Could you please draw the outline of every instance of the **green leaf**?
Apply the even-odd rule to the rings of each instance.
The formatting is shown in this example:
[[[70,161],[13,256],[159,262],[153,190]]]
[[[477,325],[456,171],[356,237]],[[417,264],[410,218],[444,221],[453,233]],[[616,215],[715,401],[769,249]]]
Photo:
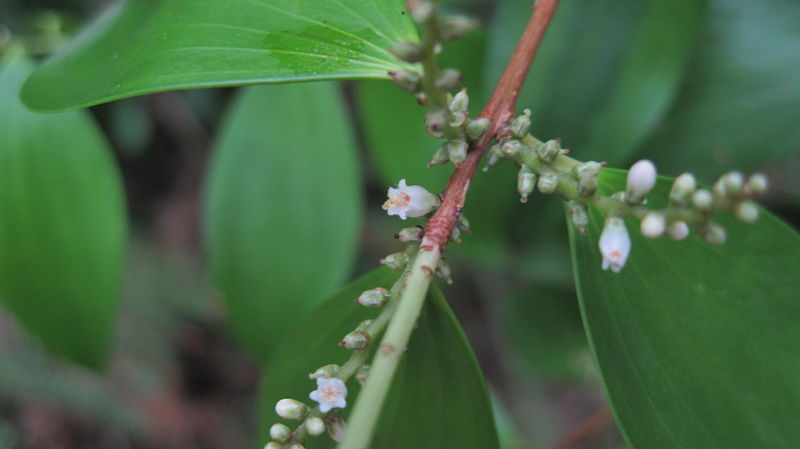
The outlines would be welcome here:
[[[120,176],[110,156],[108,144],[95,124],[84,110],[55,115],[32,114],[20,103],[17,94],[34,65],[12,49],[0,66],[0,296],[5,304],[31,333],[41,338],[47,347],[76,361],[98,369],[103,365],[111,348],[126,241],[126,220]]]
[[[600,270],[601,256],[596,246],[603,221],[599,213],[593,210],[586,237],[571,230],[575,273],[585,326],[618,423],[632,449],[795,448],[800,440],[800,350],[794,342],[800,338],[798,292],[800,288],[800,238],[797,233],[766,211],[756,224],[747,225],[724,216],[717,220],[727,228],[728,240],[723,246],[711,246],[694,234],[680,242],[642,238],[634,221],[627,223],[633,243],[627,264],[619,274]],[[624,188],[625,171],[602,170],[601,191],[608,193]],[[651,197],[655,207],[664,203],[671,180],[661,179]]]
[[[613,164],[624,161],[651,130],[668,107],[684,71],[704,10],[704,0],[603,0],[592,2],[565,0],[559,6],[519,99],[518,108],[531,108],[533,112],[533,132],[543,139],[559,138],[584,159],[603,159]],[[527,0],[501,2],[492,29],[487,80],[492,83],[497,81],[528,19],[532,2]]]
[[[386,50],[399,41],[417,41],[417,34],[400,0],[377,0],[366,2],[354,0],[313,1],[307,0],[129,0],[114,5],[33,75],[23,90],[23,99],[32,109],[53,111],[91,105],[137,95],[176,89],[332,79],[361,78],[387,78],[386,72],[404,66]]]
[[[709,180],[723,170],[757,168],[797,150],[800,138],[800,84],[800,59],[793,56],[800,53],[800,29],[797,25],[800,14],[800,3],[793,0],[775,0],[767,2],[752,2],[744,0],[713,0],[692,68],[677,102],[660,127],[658,132],[646,145],[648,154],[665,173],[677,174],[688,169]]]
[[[251,87],[244,90],[233,106],[223,127],[211,168],[206,200],[205,235],[213,276],[227,302],[234,333],[247,348],[261,360],[265,360],[275,342],[320,300],[325,297],[345,279],[354,260],[361,214],[360,176],[353,136],[335,83]]]
[[[486,449],[499,448],[489,397],[475,357],[461,329],[440,292],[434,288],[428,298],[405,355],[397,371],[391,392],[379,422],[372,449],[416,448],[421,449],[436,449],[447,447]],[[380,286],[387,288],[397,279],[399,273],[380,268],[359,279],[328,300],[318,309],[283,342],[270,362],[262,383],[260,399],[260,428],[265,429],[278,420],[273,408],[278,399],[289,397],[308,402],[308,395],[316,386],[306,375],[318,367],[331,363],[343,363],[351,352],[338,347],[336,343],[362,320],[373,317],[376,311],[358,306],[352,300],[364,290]],[[335,443],[326,436],[309,439],[307,448],[333,448]],[[349,389],[347,414],[358,393],[357,382],[349,381]]]

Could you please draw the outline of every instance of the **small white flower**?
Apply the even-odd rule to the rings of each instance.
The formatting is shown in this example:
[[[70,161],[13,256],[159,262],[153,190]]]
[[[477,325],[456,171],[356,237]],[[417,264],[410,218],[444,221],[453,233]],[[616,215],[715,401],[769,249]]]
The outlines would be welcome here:
[[[320,405],[320,411],[325,414],[334,408],[342,408],[346,407],[346,400],[347,390],[346,386],[342,380],[337,378],[319,378],[317,381],[317,390],[312,391],[309,396],[312,400],[317,401]]]
[[[619,272],[625,264],[631,248],[631,242],[623,220],[617,217],[610,217],[606,219],[604,228],[599,239],[599,247],[603,256],[602,269],[607,270],[610,268],[614,273]]]
[[[650,238],[656,238],[660,236],[664,233],[666,226],[666,220],[663,214],[656,212],[650,212],[641,220],[641,231],[644,236]]]
[[[438,206],[439,200],[436,196],[420,186],[408,186],[403,178],[399,183],[398,188],[388,188],[388,199],[383,205],[383,209],[387,211],[389,215],[397,215],[404,220],[408,217],[420,217],[425,215]]]
[[[627,181],[626,199],[633,204],[640,204],[654,186],[656,182],[656,169],[653,163],[648,160],[640,160],[631,166],[628,172]]]

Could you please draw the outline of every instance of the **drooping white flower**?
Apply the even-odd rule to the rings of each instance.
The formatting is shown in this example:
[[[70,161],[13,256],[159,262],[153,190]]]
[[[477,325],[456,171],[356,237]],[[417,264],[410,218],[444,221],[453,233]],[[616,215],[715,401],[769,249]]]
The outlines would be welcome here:
[[[397,188],[388,188],[388,199],[383,205],[383,209],[387,211],[389,215],[397,215],[404,220],[408,217],[420,217],[425,215],[438,206],[439,200],[437,196],[431,193],[421,186],[408,186],[403,178],[399,183]]]
[[[626,200],[632,204],[640,204],[654,186],[656,181],[656,169],[653,163],[648,160],[640,160],[631,166],[628,172],[627,179]]]
[[[602,269],[607,270],[610,268],[614,273],[619,272],[625,264],[631,248],[631,241],[623,220],[617,217],[610,217],[606,219],[604,228],[599,239],[599,247],[603,256]]]
[[[321,412],[326,413],[335,408],[342,408],[346,407],[346,402],[347,388],[345,384],[341,379],[335,378],[319,378],[317,381],[317,390],[312,391],[309,396],[313,400],[319,403]]]

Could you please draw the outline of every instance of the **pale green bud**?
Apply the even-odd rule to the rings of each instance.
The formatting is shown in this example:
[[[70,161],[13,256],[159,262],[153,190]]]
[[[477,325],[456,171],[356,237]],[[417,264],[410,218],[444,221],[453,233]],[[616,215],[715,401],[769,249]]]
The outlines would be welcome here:
[[[702,227],[701,231],[703,236],[708,243],[715,245],[719,245],[723,244],[726,240],[726,233],[725,229],[721,226],[713,222],[709,222],[708,224]]]
[[[692,199],[692,203],[695,208],[700,211],[707,212],[711,210],[715,201],[711,192],[705,189],[700,189],[693,194]]]
[[[423,48],[419,44],[410,42],[399,42],[390,48],[389,52],[399,59],[411,63],[420,62],[424,56]]]
[[[508,140],[502,144],[502,154],[506,157],[510,159],[515,158],[519,154],[522,149],[524,145],[520,141],[516,140]]]
[[[745,181],[745,179],[742,173],[734,171],[726,174],[721,178],[725,186],[725,190],[728,195],[741,195],[742,191]]]
[[[355,330],[358,331],[367,332],[372,324],[374,320],[369,319],[361,321]]]
[[[490,147],[484,169],[485,173],[489,169],[495,166],[502,160],[503,156],[502,146],[499,144],[495,144]]]
[[[288,441],[292,434],[291,429],[287,426],[283,424],[278,423],[271,426],[270,430],[270,434],[271,438],[279,442],[284,442]]]
[[[751,194],[756,195],[762,195],[767,191],[768,187],[768,180],[766,176],[760,173],[755,174],[751,175],[746,184],[746,188]]]
[[[287,447],[289,448],[286,449],[305,449],[305,448],[302,444],[298,443],[294,443]]]
[[[420,241],[424,232],[424,228],[420,226],[416,226],[412,227],[404,228],[397,234],[395,234],[395,238],[404,243]]]
[[[462,75],[458,70],[452,69],[444,69],[440,71],[440,72],[436,80],[436,88],[441,91],[448,92],[457,89],[461,83],[462,79]]]
[[[362,365],[357,371],[355,375],[356,379],[362,387],[365,384],[369,376],[371,369],[371,365]]]
[[[539,159],[546,163],[552,163],[560,155],[561,151],[561,146],[559,140],[550,140],[536,147]]]
[[[687,223],[682,221],[675,221],[668,224],[666,231],[667,236],[671,239],[676,241],[685,239],[689,233],[689,228]]]
[[[589,223],[588,209],[587,209],[586,205],[576,201],[570,201],[568,204],[568,212],[570,216],[571,220],[573,224],[579,231],[581,235],[585,235],[585,230]]]
[[[447,143],[440,145],[434,153],[431,161],[427,165],[429,168],[434,166],[441,165],[449,161],[449,159]]]
[[[466,129],[467,135],[471,140],[475,141],[481,138],[488,130],[490,126],[490,120],[487,118],[480,118],[471,121],[468,125]]]
[[[695,191],[696,185],[695,177],[689,173],[684,173],[677,177],[673,183],[670,194],[670,199],[674,204],[681,205],[686,205]]]
[[[444,130],[447,123],[447,115],[445,110],[436,110],[430,111],[426,114],[425,121],[425,128],[426,132],[435,137],[443,137]]]
[[[435,7],[432,1],[428,1],[420,0],[416,2],[411,10],[411,15],[414,21],[419,24],[423,24],[434,18],[435,12]]]
[[[457,221],[456,225],[461,231],[466,233],[470,233],[470,223],[468,219],[462,214],[460,214]]]
[[[286,398],[288,399],[282,399],[277,402],[275,409],[279,417],[286,419],[302,419],[306,414],[309,408],[304,404],[296,400]]]
[[[360,330],[355,330],[345,335],[341,342],[340,340],[339,346],[351,350],[361,350],[367,347],[369,342],[369,337],[364,331]]]
[[[534,190],[536,183],[536,175],[530,169],[530,168],[523,164],[518,173],[518,181],[517,186],[520,197],[520,201],[524,203],[527,202],[528,197]]]
[[[362,292],[361,294],[355,301],[359,304],[364,306],[373,308],[380,307],[386,303],[390,294],[386,289],[382,288],[375,288]]]
[[[513,136],[519,138],[525,137],[528,133],[529,129],[531,125],[531,109],[525,109],[523,114],[517,117],[512,121],[511,126],[511,131]]]
[[[456,243],[461,243],[460,234],[461,236],[461,231],[458,227],[454,227],[452,231],[451,230],[450,240]]]
[[[467,113],[462,111],[458,111],[456,112],[452,112],[451,119],[449,123],[451,127],[456,128],[461,128],[466,123],[467,117]]]
[[[449,264],[443,259],[441,259],[438,264],[435,272],[436,276],[443,280],[448,284],[452,284],[453,282],[451,275],[452,273]]]
[[[314,379],[325,378],[329,378],[336,377],[340,368],[339,365],[333,364],[329,364],[319,368],[309,375],[309,378]]]
[[[388,73],[396,85],[409,92],[413,93],[419,90],[421,83],[421,75],[415,72],[404,70],[399,70],[397,71],[391,71]]]
[[[553,173],[548,172],[540,176],[538,183],[538,188],[541,193],[546,194],[550,194],[556,191],[559,183],[559,179],[557,175]]]
[[[596,174],[586,173],[579,177],[577,187],[579,195],[583,197],[591,197],[595,195],[599,186],[599,182]]]
[[[265,445],[264,449],[282,449],[283,447],[282,445],[276,442],[270,442]]]
[[[453,112],[463,112],[468,110],[469,101],[469,97],[466,88],[462,88],[453,98],[450,102],[449,108]]]
[[[324,422],[321,418],[317,417],[309,417],[305,422],[306,429],[310,435],[319,435],[325,432],[325,426]]]
[[[388,255],[380,261],[384,265],[391,269],[398,270],[403,270],[406,266],[409,260],[409,256],[404,252],[396,252]]]
[[[751,223],[755,222],[758,218],[759,214],[759,210],[757,206],[753,203],[749,201],[742,201],[735,206],[734,211],[734,215],[740,220],[744,222]]]
[[[451,140],[447,142],[448,156],[450,161],[457,166],[464,162],[466,158],[467,152],[468,147],[465,141],[461,140]]]
[[[471,31],[479,26],[479,22],[477,20],[461,16],[452,16],[442,18],[439,23],[438,32],[440,39],[446,42],[460,39],[467,35]]]

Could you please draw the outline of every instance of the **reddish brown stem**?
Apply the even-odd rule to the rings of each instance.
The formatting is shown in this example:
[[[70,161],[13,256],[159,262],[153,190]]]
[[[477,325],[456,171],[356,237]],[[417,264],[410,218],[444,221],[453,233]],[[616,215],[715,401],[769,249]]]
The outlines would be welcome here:
[[[538,0],[534,6],[532,15],[508,64],[492,96],[480,116],[491,119],[491,129],[477,142],[471,146],[470,151],[466,159],[453,173],[444,192],[444,197],[440,208],[430,220],[422,245],[435,245],[443,251],[464,204],[469,185],[490,142],[502,129],[513,115],[519,92],[537,52],[543,37],[560,0]]]
[[[570,449],[584,442],[595,435],[610,427],[613,423],[613,417],[610,409],[606,407],[592,414],[576,428],[574,429],[553,445],[548,449]]]

